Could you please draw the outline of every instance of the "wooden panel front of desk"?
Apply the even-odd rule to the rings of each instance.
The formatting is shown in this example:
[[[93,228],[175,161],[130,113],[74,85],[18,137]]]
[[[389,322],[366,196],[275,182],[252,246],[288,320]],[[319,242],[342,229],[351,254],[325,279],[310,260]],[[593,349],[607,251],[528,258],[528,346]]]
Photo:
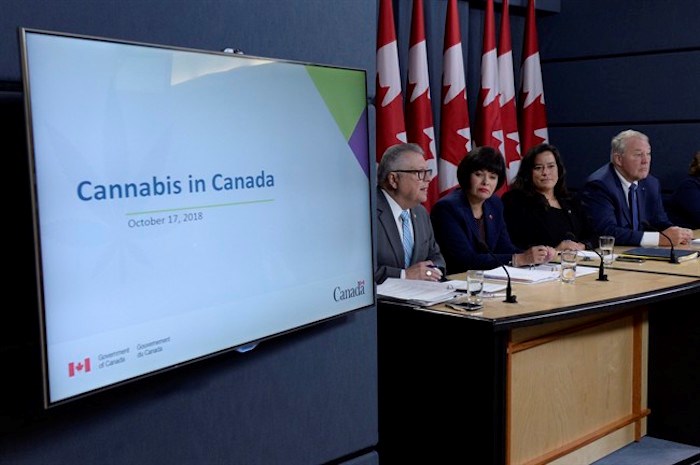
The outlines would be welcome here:
[[[531,465],[554,463],[583,464],[590,463],[639,438],[645,433],[646,399],[647,318],[644,306],[612,316],[586,317],[538,326],[512,330],[508,347],[506,402],[506,463]]]
[[[384,303],[379,304],[379,355],[380,461],[384,464],[402,463],[418,455],[432,457],[434,463],[555,464],[589,463],[645,435],[647,360],[647,305],[698,292],[697,280],[679,277],[655,277],[641,273],[635,278],[623,278],[624,272],[611,271],[609,275],[619,283],[587,283],[576,290],[559,283],[515,287],[520,298],[518,304],[487,303],[485,313],[465,315],[410,308]],[[599,289],[586,300],[581,295],[579,305],[563,306],[560,299],[569,299],[587,286]],[[632,295],[623,283],[625,279],[641,282],[649,291]],[[542,293],[549,295],[550,309],[540,301]]]

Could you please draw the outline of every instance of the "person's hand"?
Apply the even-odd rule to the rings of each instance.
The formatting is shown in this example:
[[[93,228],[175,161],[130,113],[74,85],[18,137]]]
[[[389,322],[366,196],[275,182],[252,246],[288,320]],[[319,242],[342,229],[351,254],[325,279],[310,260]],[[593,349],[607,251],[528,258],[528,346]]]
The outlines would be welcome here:
[[[540,246],[535,246],[531,247],[521,254],[516,254],[516,257],[518,266],[522,266],[539,264],[547,262],[556,256],[557,252],[554,248],[542,245]]]
[[[571,250],[585,250],[585,245],[582,243],[573,241],[568,239],[560,242],[555,249],[558,251]]]
[[[545,263],[550,261],[554,259],[558,254],[558,252],[555,248],[548,246],[547,247],[547,254],[546,256]]]
[[[690,244],[693,239],[693,232],[689,229],[676,226],[671,226],[662,232],[671,239],[673,245],[685,245]],[[659,238],[659,245],[664,246],[670,246],[669,240],[662,234]]]
[[[406,279],[423,280],[436,282],[441,280],[442,276],[442,273],[440,269],[434,266],[431,260],[420,262],[415,264],[406,269]]]

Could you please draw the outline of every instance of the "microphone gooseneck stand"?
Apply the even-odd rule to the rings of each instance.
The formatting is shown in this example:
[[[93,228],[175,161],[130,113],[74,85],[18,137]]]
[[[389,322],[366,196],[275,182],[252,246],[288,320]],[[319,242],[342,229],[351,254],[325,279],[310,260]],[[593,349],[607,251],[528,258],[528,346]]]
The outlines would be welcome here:
[[[657,232],[663,236],[669,241],[670,245],[669,262],[675,264],[679,263],[675,254],[674,246],[672,241],[669,236],[659,229],[650,224],[648,221],[643,221],[642,224],[645,230],[652,230]]]
[[[480,248],[486,252],[502,267],[505,272],[507,277],[506,296],[503,302],[508,303],[517,303],[517,296],[512,293],[511,278],[506,266],[496,257],[487,245],[483,241],[479,243]]]

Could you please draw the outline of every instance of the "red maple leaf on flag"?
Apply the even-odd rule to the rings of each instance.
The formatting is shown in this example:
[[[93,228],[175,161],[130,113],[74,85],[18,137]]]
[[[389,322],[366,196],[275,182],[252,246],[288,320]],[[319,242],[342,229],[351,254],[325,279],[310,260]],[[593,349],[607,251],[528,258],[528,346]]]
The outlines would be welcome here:
[[[403,99],[394,20],[391,0],[379,0],[379,12],[377,42],[377,66],[375,106],[376,110],[376,159],[378,163],[386,149],[393,145],[406,141],[405,125],[403,107]]]
[[[69,362],[68,367],[69,377],[73,377],[80,373],[87,373],[91,371],[91,361],[89,357],[86,357],[83,361],[75,362]]]
[[[496,194],[500,196],[507,190],[517,174],[521,158],[516,106],[512,52],[508,0],[504,0],[501,21],[500,38],[498,48],[498,64],[501,120],[504,136],[504,141],[502,153],[505,159],[506,171],[506,182]]]
[[[429,184],[427,200],[423,205],[429,210],[438,198],[438,172],[430,90],[423,8],[423,0],[414,0],[413,5],[409,54],[407,99],[406,106],[407,140],[421,146],[425,153],[425,157],[428,161],[429,168],[433,170],[433,178]]]
[[[520,133],[521,149],[524,153],[531,148],[541,143],[548,142],[548,133],[545,102],[536,27],[535,0],[529,0],[525,26],[525,35],[523,47],[523,59],[521,69],[521,80],[520,93],[518,101],[518,115],[520,122]]]
[[[446,18],[443,65],[440,134],[439,185],[439,196],[444,196],[458,185],[457,176],[457,167],[462,159],[472,149],[472,144],[466,92],[466,84],[457,4],[457,0],[449,0]]]
[[[476,113],[476,142],[481,146],[489,146],[498,149],[502,154],[504,150],[503,143],[504,139],[499,100],[500,99],[498,66],[495,33],[494,5],[493,0],[487,0],[484,23],[484,34],[481,64],[481,80]]]

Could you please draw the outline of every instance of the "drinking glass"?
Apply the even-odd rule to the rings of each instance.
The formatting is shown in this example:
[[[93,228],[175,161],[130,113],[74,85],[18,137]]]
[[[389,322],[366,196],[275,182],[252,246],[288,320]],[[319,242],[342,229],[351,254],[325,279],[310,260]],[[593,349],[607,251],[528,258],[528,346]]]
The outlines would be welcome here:
[[[468,270],[466,275],[468,295],[468,302],[475,304],[482,304],[482,299],[481,294],[483,290],[484,282],[484,270]]]
[[[599,244],[600,252],[602,256],[604,265],[608,266],[612,265],[614,259],[613,250],[614,250],[615,238],[614,236],[600,236],[599,240]]]
[[[561,281],[565,283],[574,283],[576,275],[576,269],[578,253],[576,250],[565,250],[561,252],[560,257],[561,266],[560,277]]]

